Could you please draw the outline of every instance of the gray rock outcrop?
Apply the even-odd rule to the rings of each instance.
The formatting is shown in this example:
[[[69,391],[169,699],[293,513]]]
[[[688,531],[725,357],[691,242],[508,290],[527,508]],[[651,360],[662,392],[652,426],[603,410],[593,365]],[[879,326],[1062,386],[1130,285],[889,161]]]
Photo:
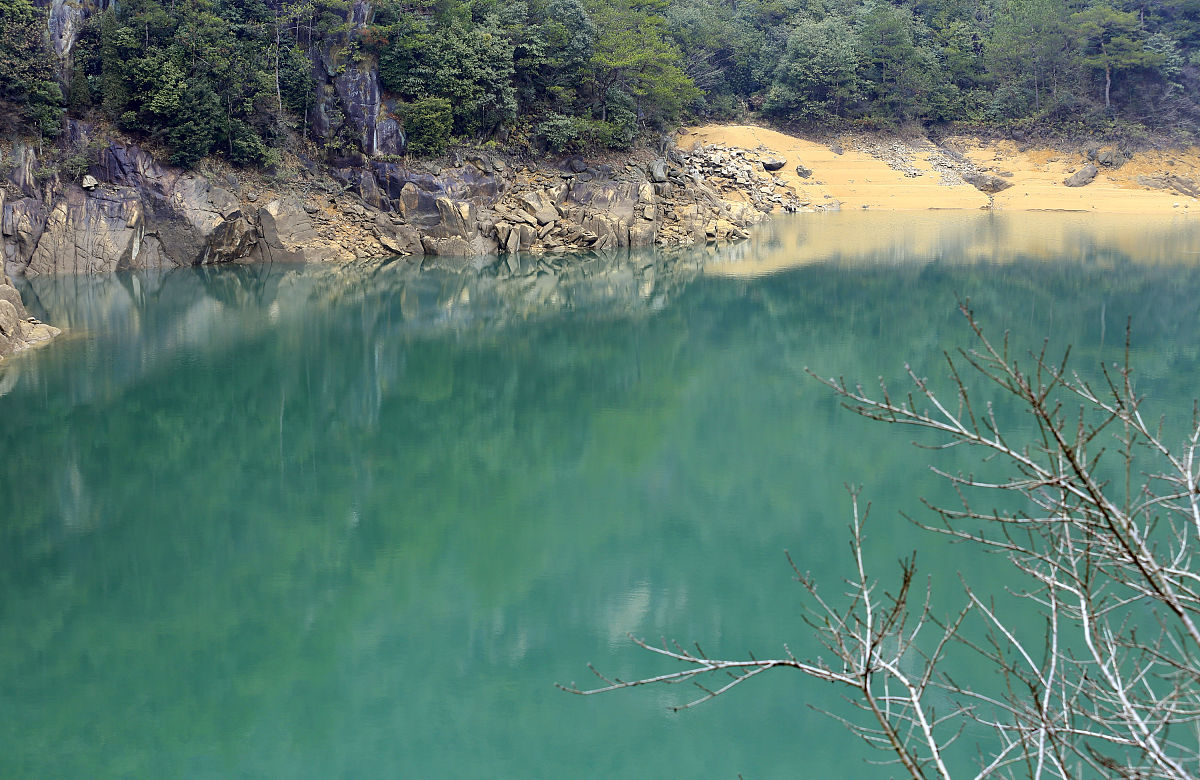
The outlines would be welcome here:
[[[144,231],[144,214],[141,200],[132,189],[120,188],[92,194],[72,185],[56,200],[46,219],[44,231],[29,259],[25,272],[30,275],[60,273],[102,273],[136,267]]]
[[[302,172],[298,180],[283,186],[279,179],[240,183],[232,174],[211,178],[162,165],[136,145],[114,142],[102,148],[80,184],[58,183],[29,195],[0,203],[0,243],[9,272],[30,276],[105,272],[248,261],[311,261],[401,254],[446,267],[481,267],[499,262],[501,272],[531,274],[542,263],[512,256],[579,249],[608,252],[635,247],[735,240],[747,236],[746,227],[776,208],[799,208],[794,191],[763,170],[762,161],[773,153],[713,147],[684,152],[674,147],[638,157],[622,168],[572,157],[553,167],[531,165],[476,151],[451,154],[449,167],[436,168],[384,159],[347,158],[340,168]],[[39,181],[36,156],[22,152],[13,177],[24,185]],[[459,265],[432,258],[468,258]],[[80,124],[71,133],[87,133]]]
[[[114,143],[103,149],[87,176],[89,188],[62,184],[50,192],[48,202],[32,196],[1,204],[0,239],[6,268],[20,274],[98,273],[137,268],[157,268],[230,262],[253,258],[315,260],[336,255],[330,242],[318,236],[303,204],[296,198],[276,199],[261,208],[245,210],[237,195],[201,176],[165,167],[137,147]]]
[[[974,171],[966,171],[961,174],[961,178],[966,182],[984,193],[993,194],[1000,192],[1012,186],[1012,182],[1008,181],[1000,176]]]
[[[320,259],[312,252],[318,238],[311,220],[300,202],[295,197],[287,200],[275,199],[258,210],[258,223],[262,240],[259,244],[259,251],[263,259],[274,261],[286,261],[301,262]]]
[[[41,201],[33,198],[23,198],[6,204],[0,197],[3,214],[0,220],[0,242],[3,246],[4,262],[5,269],[21,269],[32,255],[43,233],[46,223],[46,210]]]
[[[773,154],[768,154],[763,156],[760,160],[762,167],[767,171],[776,171],[781,169],[786,165],[787,161],[784,157]]]
[[[1064,185],[1070,187],[1079,187],[1084,186],[1092,182],[1098,173],[1098,169],[1095,164],[1089,163],[1082,168],[1063,181]]]

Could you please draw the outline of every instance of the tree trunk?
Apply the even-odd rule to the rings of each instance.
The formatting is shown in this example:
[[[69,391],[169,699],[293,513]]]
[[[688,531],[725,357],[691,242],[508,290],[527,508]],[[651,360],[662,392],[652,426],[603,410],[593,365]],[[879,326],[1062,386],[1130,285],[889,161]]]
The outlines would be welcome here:
[[[1102,39],[1100,44],[1100,48],[1105,60],[1105,74],[1106,78],[1105,87],[1105,104],[1106,114],[1110,109],[1111,72],[1112,68],[1111,60],[1108,56],[1105,44]]]
[[[275,48],[274,67],[275,85],[277,96],[278,110],[282,114],[282,101],[280,81],[280,20],[277,13],[275,27]]]

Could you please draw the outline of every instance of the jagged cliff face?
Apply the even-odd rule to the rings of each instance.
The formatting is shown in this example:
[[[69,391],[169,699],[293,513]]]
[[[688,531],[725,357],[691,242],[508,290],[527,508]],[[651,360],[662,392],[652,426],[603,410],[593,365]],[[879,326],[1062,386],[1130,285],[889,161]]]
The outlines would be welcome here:
[[[31,149],[18,145],[15,158],[20,161],[8,183],[21,195],[4,204],[0,235],[6,270],[26,275],[62,273],[98,273],[135,268],[156,268],[224,262],[246,258],[292,256],[295,242],[303,241],[311,227],[303,210],[284,225],[269,212],[284,210],[272,201],[249,213],[234,194],[201,176],[164,167],[135,146],[112,143],[102,150],[97,162],[79,184],[60,180],[55,176],[39,177],[36,156]],[[266,212],[269,231],[260,230]]]
[[[7,274],[29,277],[159,269],[230,262],[344,260],[405,254],[420,267],[493,269],[496,279],[558,276],[570,266],[568,250],[588,250],[610,259],[624,247],[694,244],[745,238],[745,228],[776,206],[797,206],[793,192],[762,197],[775,186],[761,159],[742,159],[736,172],[716,169],[704,152],[688,155],[666,143],[662,156],[640,151],[621,166],[593,165],[578,157],[529,165],[501,155],[459,152],[436,164],[396,162],[407,141],[381,90],[377,68],[343,61],[336,45],[310,51],[317,100],[310,129],[321,139],[352,137],[359,150],[327,165],[310,163],[286,179],[257,172],[206,174],[169,167],[127,140],[102,137],[87,122],[67,120],[61,142],[72,148],[97,150],[85,175],[69,178],[53,165],[43,165],[33,146],[17,143],[0,160],[0,357],[55,336],[59,331],[30,318]],[[42,0],[63,86],[68,86],[75,47],[88,16],[106,9],[112,0]],[[371,4],[357,0],[349,10],[352,29],[370,21]]]

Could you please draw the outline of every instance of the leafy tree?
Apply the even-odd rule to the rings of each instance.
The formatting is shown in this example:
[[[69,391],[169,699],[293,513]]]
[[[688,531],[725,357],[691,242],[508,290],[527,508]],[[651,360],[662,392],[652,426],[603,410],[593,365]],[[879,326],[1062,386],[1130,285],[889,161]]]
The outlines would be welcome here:
[[[519,100],[526,109],[537,109],[544,105],[552,111],[575,112],[581,95],[580,86],[586,80],[597,33],[594,23],[580,0],[551,0],[543,5],[521,6],[524,12],[520,20],[505,21],[505,30],[514,42],[514,78]]]
[[[307,56],[298,45],[293,45],[283,50],[281,58],[281,75],[280,88],[284,108],[298,116],[306,117],[313,106],[315,85],[311,73],[311,64]]]
[[[594,0],[588,10],[599,29],[592,61],[593,100],[603,120],[607,120],[611,101],[623,93],[633,99],[639,120],[657,125],[676,119],[687,105],[701,94],[682,68],[682,56],[677,46],[670,40],[662,11],[667,4],[662,0]]]
[[[181,98],[179,117],[177,121],[172,122],[167,132],[167,140],[172,150],[170,160],[172,164],[188,168],[210,153],[221,134],[222,114],[219,98],[204,81],[196,81],[189,84]]]
[[[453,125],[453,112],[451,104],[447,99],[439,97],[425,97],[407,106],[404,115],[405,128],[408,134],[408,148],[414,155],[436,155],[444,151],[449,142]]]
[[[934,54],[918,43],[917,32],[927,32],[911,10],[881,2],[869,2],[860,11],[858,17],[858,45],[864,56],[862,73],[866,91],[872,100],[875,114],[882,118],[914,119],[930,116],[935,106],[935,93],[945,81]]]
[[[54,76],[48,45],[44,13],[35,8],[29,0],[0,0],[0,106],[5,114],[17,117],[19,125],[44,136],[58,135],[63,96]]]
[[[431,96],[446,99],[452,107],[455,132],[465,135],[474,135],[515,118],[517,108],[513,74],[513,45],[496,25],[494,19],[479,25],[454,24],[445,28],[430,28],[423,20],[407,19],[390,28],[405,30],[400,35],[392,34],[393,42],[381,58],[380,75],[384,86],[409,101]]]
[[[788,39],[786,50],[777,70],[764,107],[767,112],[779,116],[818,121],[842,115],[844,106],[858,96],[858,54],[852,32],[843,19],[830,17],[818,22],[805,18],[797,23]]]
[[[1120,12],[1107,5],[1099,5],[1073,15],[1071,19],[1076,28],[1082,51],[1081,62],[1086,66],[1103,72],[1105,77],[1104,99],[1106,111],[1111,110],[1111,86],[1114,72],[1121,72],[1140,67],[1149,67],[1161,64],[1164,58],[1161,53],[1148,48],[1145,44],[1145,36],[1137,14],[1132,12]]]
[[[997,111],[1002,116],[1019,116],[1042,111],[1045,92],[1056,100],[1060,82],[1071,73],[1071,41],[1066,32],[1066,18],[1064,6],[1054,0],[1011,0],[998,17],[986,45],[985,67],[1000,88],[997,92],[1002,96],[1020,96],[1009,100],[1007,108]]]

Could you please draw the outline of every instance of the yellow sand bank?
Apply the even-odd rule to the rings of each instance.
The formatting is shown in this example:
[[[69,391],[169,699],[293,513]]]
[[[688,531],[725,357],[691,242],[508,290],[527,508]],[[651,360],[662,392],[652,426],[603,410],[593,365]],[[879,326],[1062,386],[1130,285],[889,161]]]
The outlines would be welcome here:
[[[950,138],[945,145],[963,155],[981,172],[1000,176],[1014,185],[990,197],[971,185],[963,183],[946,163],[946,153],[929,142],[843,139],[841,154],[822,144],[761,127],[746,125],[710,125],[681,131],[677,144],[686,149],[698,143],[753,149],[763,147],[787,158],[787,165],[775,174],[815,205],[837,200],[843,209],[923,210],[934,209],[991,209],[1013,211],[1069,211],[1114,214],[1152,214],[1159,215],[1200,213],[1200,201],[1179,192],[1140,185],[1137,177],[1183,177],[1200,180],[1200,150],[1140,152],[1119,168],[1100,167],[1100,173],[1085,187],[1067,187],[1061,182],[1088,162],[1083,154],[1044,149],[1020,149],[1012,141],[983,141],[967,138]],[[799,163],[814,171],[811,177],[802,178],[795,172]]]

